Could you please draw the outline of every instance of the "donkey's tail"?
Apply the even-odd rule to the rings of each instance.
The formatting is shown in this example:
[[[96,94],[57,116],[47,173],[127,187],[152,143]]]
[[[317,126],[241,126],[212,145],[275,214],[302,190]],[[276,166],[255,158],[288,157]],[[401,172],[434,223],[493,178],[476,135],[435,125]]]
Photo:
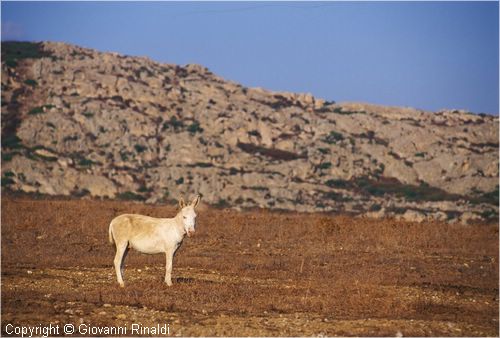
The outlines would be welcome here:
[[[110,244],[114,244],[114,240],[112,232],[112,222],[109,227],[109,242]]]

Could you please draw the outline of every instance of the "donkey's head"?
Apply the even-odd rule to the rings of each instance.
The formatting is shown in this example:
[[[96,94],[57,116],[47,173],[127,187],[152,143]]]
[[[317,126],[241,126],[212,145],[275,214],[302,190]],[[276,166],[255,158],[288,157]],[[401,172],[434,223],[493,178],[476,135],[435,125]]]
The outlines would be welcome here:
[[[198,195],[189,203],[187,205],[182,197],[179,201],[179,205],[181,209],[180,212],[182,223],[187,234],[189,238],[194,234],[195,230],[195,224],[196,218],[195,207],[200,203],[201,196]]]

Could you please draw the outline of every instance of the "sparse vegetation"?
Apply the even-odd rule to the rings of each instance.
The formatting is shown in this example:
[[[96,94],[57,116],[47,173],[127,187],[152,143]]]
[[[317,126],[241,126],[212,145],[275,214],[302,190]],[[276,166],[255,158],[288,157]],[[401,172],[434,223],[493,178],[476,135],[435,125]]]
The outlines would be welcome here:
[[[368,195],[380,197],[386,195],[390,195],[396,197],[404,198],[409,201],[426,201],[457,200],[464,197],[448,193],[438,188],[432,187],[424,183],[418,185],[409,185],[401,183],[396,178],[380,177],[375,178],[363,177],[358,177],[351,180],[331,179],[325,182],[326,185],[332,188],[353,190],[364,195]]]
[[[366,114],[366,112],[364,111],[353,111],[345,110],[341,107],[335,107],[332,112],[337,114],[344,115],[361,114]]]
[[[349,187],[349,185],[348,181],[339,179],[331,179],[327,181],[326,180],[326,185],[332,188],[334,188],[345,189]]]
[[[256,130],[252,130],[248,132],[249,137],[250,136],[254,136],[260,138],[261,138],[261,136],[260,132],[259,132]]]
[[[44,113],[43,107],[34,107],[36,108],[32,108],[28,113],[28,115],[35,115]]]
[[[233,167],[232,166],[229,170],[229,175],[235,175],[241,172],[240,171],[240,170],[237,169]]]
[[[495,210],[489,209],[484,211],[479,215],[482,217],[482,218],[489,221],[490,220],[496,220],[498,223],[499,214]]]
[[[32,108],[28,113],[28,115],[35,115],[45,113],[46,111],[51,109],[55,107],[56,106],[52,105],[48,104],[50,105],[45,105],[37,107]]]
[[[83,158],[81,158],[80,160],[79,158],[78,165],[84,167],[89,167],[96,163],[95,162],[89,159]]]
[[[137,153],[143,153],[146,149],[147,151],[147,147],[139,144],[137,144],[134,146],[134,150],[135,149]]]
[[[331,162],[322,162],[324,163],[320,163],[317,167],[318,169],[322,170],[331,168],[332,166]]]
[[[329,135],[323,140],[325,143],[332,144],[336,144],[336,143],[341,141],[344,140],[344,136],[340,133],[333,131],[331,131]]]
[[[484,193],[480,193],[480,195],[479,196],[471,197],[470,200],[473,203],[477,204],[482,203],[486,203],[494,205],[498,205],[499,203],[499,193],[500,195],[499,189],[499,185],[497,185],[495,189],[492,191]]]
[[[117,195],[117,198],[121,200],[130,201],[134,201],[132,200],[139,201],[143,201],[146,199],[143,196],[130,191],[126,191]]]
[[[2,157],[1,155],[2,161],[3,162],[7,162],[11,161],[13,157],[13,153],[9,153],[2,151]]]
[[[212,163],[202,162],[198,162],[194,164],[195,167],[206,168],[213,167],[213,164]]]
[[[373,173],[375,176],[379,177],[384,174],[385,169],[385,165],[382,163],[380,163],[378,167],[378,168],[375,169]]]
[[[226,208],[230,207],[230,206],[229,202],[225,199],[221,198],[214,206],[217,208]]]
[[[65,136],[63,139],[63,142],[73,141],[77,141],[78,140],[78,136],[76,135],[67,135],[69,136]]]
[[[249,143],[238,142],[237,146],[242,150],[248,153],[253,154],[260,154],[264,156],[268,157],[274,160],[279,160],[288,161],[307,157],[304,155],[299,155],[291,152],[278,149],[267,148]]]
[[[262,191],[269,191],[269,189],[268,187],[260,186],[247,186],[243,185],[241,188],[245,190],[249,190]]]
[[[6,171],[4,174],[5,177],[13,177],[16,175],[11,171]]]
[[[12,134],[4,138],[2,138],[2,148],[17,149],[22,148],[23,146],[21,142],[21,139],[16,135],[12,135]]]
[[[423,183],[420,186],[404,184],[393,178],[388,178],[382,177],[376,180],[376,181],[366,177],[360,177],[353,181],[354,186],[353,188],[358,189],[365,193],[375,196],[382,196],[386,194],[404,198],[409,201],[430,201],[453,200],[458,200],[460,196],[448,193],[438,188],[432,187]]]
[[[123,161],[128,161],[130,155],[134,155],[132,153],[128,152],[121,150],[123,151],[119,151],[121,152],[119,153],[122,160]]]
[[[12,178],[5,175],[1,177],[1,186],[3,187],[7,187],[15,183],[15,182]]]
[[[327,199],[337,201],[341,201],[342,199],[342,194],[337,193],[332,191],[330,191],[326,193],[325,192],[324,197]]]
[[[141,193],[149,193],[153,191],[153,189],[151,188],[146,187],[148,186],[142,185],[137,191]]]
[[[19,61],[24,59],[33,58],[40,58],[50,56],[51,54],[43,50],[41,43],[26,42],[16,41],[7,41],[1,43],[1,47],[2,61],[9,67],[13,68],[17,66]]]
[[[38,85],[37,81],[36,81],[32,79],[28,79],[24,81],[25,84],[30,86],[34,88],[35,87]]]
[[[165,121],[164,122],[162,126],[162,130],[168,130],[173,129],[174,131],[178,131],[184,128],[185,125],[184,124],[182,120],[178,120],[176,116],[172,116],[169,120]]]
[[[198,121],[194,121],[192,124],[187,127],[187,131],[191,133],[192,134],[194,134],[198,132],[201,133],[203,132],[203,128],[200,127],[200,123]]]

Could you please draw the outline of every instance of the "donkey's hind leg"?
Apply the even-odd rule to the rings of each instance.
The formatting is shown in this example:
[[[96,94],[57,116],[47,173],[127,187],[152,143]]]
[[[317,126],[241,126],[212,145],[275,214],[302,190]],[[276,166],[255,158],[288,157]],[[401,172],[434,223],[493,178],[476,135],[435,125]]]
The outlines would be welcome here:
[[[119,282],[120,287],[124,287],[124,282],[122,276],[122,272],[124,261],[124,256],[127,250],[128,243],[126,242],[122,242],[124,243],[116,243],[116,252],[114,260],[114,265],[116,273],[118,284]]]

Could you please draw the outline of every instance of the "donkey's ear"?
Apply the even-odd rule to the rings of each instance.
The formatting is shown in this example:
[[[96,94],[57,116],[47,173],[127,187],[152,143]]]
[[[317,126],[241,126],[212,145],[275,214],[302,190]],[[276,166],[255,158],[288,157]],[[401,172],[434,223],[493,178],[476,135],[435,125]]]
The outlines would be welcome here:
[[[194,208],[198,205],[201,199],[201,197],[202,196],[198,195],[192,200],[191,204]]]
[[[186,205],[186,204],[184,200],[182,196],[179,200],[179,206],[181,209],[185,207]]]

